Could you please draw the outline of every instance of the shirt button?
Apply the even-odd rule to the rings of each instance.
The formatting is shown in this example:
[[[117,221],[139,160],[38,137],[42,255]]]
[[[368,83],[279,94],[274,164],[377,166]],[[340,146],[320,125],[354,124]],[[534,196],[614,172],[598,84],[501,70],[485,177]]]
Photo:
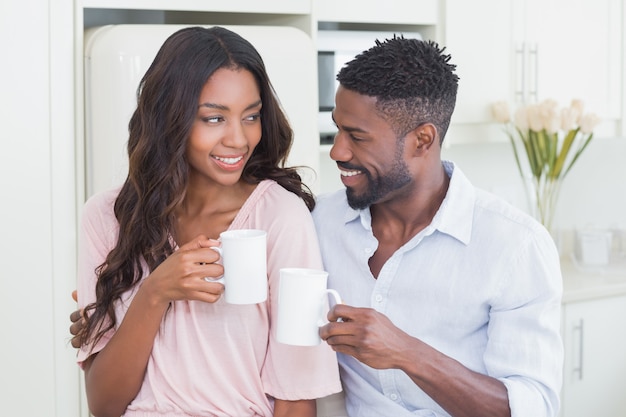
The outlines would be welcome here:
[[[375,301],[379,303],[382,302],[383,298],[384,297],[380,294],[377,294],[375,297]]]
[[[398,399],[398,395],[394,393],[390,395],[390,399],[394,401],[396,401]]]

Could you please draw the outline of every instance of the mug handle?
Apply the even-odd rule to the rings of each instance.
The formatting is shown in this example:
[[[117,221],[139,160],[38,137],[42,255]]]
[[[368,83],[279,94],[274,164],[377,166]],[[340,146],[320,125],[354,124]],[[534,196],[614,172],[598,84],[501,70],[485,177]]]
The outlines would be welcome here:
[[[220,283],[224,284],[224,277],[223,274],[220,278],[204,277],[204,280],[208,282],[213,282]],[[219,253],[221,259],[222,255],[223,257],[223,252],[221,247],[217,246],[212,246],[209,248]],[[220,261],[221,260],[216,261],[219,263]]]
[[[325,307],[328,295],[330,294],[334,299],[335,304],[342,304],[342,300],[339,294],[336,290],[332,289],[326,289],[323,296],[320,309],[320,316],[318,322],[318,327],[324,326],[329,323],[329,322],[326,316]]]

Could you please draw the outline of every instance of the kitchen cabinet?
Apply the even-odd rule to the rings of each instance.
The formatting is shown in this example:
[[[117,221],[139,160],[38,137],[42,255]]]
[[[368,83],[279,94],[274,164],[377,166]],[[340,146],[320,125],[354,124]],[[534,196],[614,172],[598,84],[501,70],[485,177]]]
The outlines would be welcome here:
[[[626,382],[626,327],[623,322],[626,318],[626,294],[566,303],[563,306],[563,337],[565,349],[565,357],[561,417],[622,416],[626,415],[626,398],[623,393]]]
[[[540,99],[551,97],[564,104],[569,104],[570,98],[580,98],[585,101],[587,107],[600,115],[604,120],[619,118],[621,94],[620,87],[622,81],[620,64],[623,41],[621,34],[621,10],[624,2],[616,0],[534,0],[526,2],[527,8],[525,15],[524,36],[522,46],[526,46],[527,54],[524,85],[528,91],[515,90],[519,101],[527,101]],[[593,30],[589,30],[589,22],[594,22]],[[524,100],[522,92],[531,96]],[[517,35],[515,41],[519,46],[520,39]],[[533,69],[532,55],[536,55]]]
[[[562,396],[561,417],[596,416],[626,416],[626,399],[623,392],[626,385],[626,329],[624,322],[626,318],[626,270],[623,257],[615,252],[610,265],[599,267],[585,267],[569,259],[562,259],[563,284],[562,323],[562,333],[565,351]]]
[[[436,25],[438,20],[438,0],[387,0],[383,8],[378,0],[343,0],[339,2],[335,0],[314,0],[315,13],[317,21],[353,23],[408,25]]]
[[[622,116],[621,98],[623,85],[622,66],[622,53],[624,42],[622,35],[623,3],[617,0],[477,0],[470,2],[459,0],[446,0],[443,21],[443,43],[452,55],[452,62],[457,64],[460,83],[456,109],[452,122],[458,133],[469,134],[465,138],[453,133],[453,141],[493,140],[494,136],[506,141],[506,137],[501,131],[483,130],[493,121],[490,109],[493,102],[503,99],[512,105],[539,101],[548,98],[556,99],[562,107],[568,105],[573,98],[580,98],[585,102],[587,109],[600,115],[604,122],[597,134],[617,134],[620,128],[618,121]],[[593,22],[593,31],[588,23]]]

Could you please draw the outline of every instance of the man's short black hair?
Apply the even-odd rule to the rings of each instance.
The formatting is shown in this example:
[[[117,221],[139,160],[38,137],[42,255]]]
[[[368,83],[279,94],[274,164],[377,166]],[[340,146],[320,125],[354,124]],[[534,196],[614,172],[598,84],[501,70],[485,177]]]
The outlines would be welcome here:
[[[343,87],[377,99],[376,107],[382,117],[388,121],[397,135],[402,137],[421,124],[428,122],[435,124],[442,142],[448,127],[455,104],[459,77],[454,73],[456,66],[449,63],[451,55],[443,54],[445,48],[440,48],[436,42],[413,39],[406,39],[401,35],[383,41],[377,40],[375,46],[359,54],[339,71],[337,79]]]

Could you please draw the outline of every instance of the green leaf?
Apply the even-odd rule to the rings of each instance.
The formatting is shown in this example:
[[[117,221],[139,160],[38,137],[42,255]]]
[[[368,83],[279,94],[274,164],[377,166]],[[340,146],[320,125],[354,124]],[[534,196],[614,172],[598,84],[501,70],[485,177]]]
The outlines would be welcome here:
[[[561,173],[571,147],[578,133],[580,128],[576,128],[569,131],[564,140],[552,172],[551,178],[557,179],[561,177]],[[569,167],[571,167],[571,162],[568,168],[562,176],[564,178],[566,174],[569,170]]]
[[[593,137],[593,133],[590,133],[589,135],[577,152],[575,154],[572,160],[569,164],[563,175],[563,178],[569,172],[580,155],[591,141]]]
[[[526,150],[528,159],[532,174],[536,179],[540,178],[542,169],[541,164],[541,159],[540,152],[538,148],[538,142],[537,133],[529,129],[528,132],[528,137],[522,136]]]
[[[518,147],[515,140],[514,136],[510,131],[506,130],[507,136],[508,136],[512,146],[515,159],[518,169],[521,178],[524,178],[524,173],[521,165],[517,148]]]
[[[535,177],[540,178],[543,172],[544,162],[543,141],[542,132],[538,132],[530,131],[530,145],[532,152],[534,163],[534,173]]]

